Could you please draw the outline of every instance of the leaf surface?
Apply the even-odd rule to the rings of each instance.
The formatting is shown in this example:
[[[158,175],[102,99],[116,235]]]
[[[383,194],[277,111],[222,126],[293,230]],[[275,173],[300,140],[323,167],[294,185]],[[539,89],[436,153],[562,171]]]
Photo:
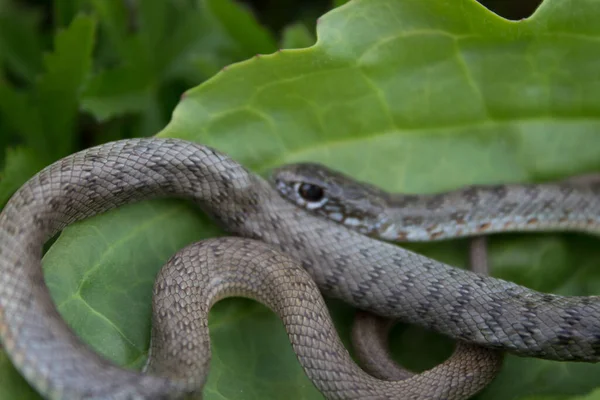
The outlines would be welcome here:
[[[520,182],[554,179],[600,170],[600,61],[600,28],[595,17],[600,14],[600,1],[582,0],[577,3],[546,0],[531,18],[516,22],[501,19],[472,0],[445,2],[433,0],[353,0],[320,19],[317,44],[309,48],[283,51],[230,66],[200,86],[189,91],[176,109],[171,122],[158,136],[182,138],[213,146],[260,174],[277,165],[298,161],[318,161],[394,192],[434,192],[477,183]],[[122,365],[139,366],[144,360],[149,332],[150,293],[154,274],[167,257],[186,243],[216,234],[215,228],[192,208],[173,202],[131,205],[67,229],[45,257],[46,276],[63,315],[90,345]],[[207,399],[277,399],[292,396],[296,399],[322,399],[302,373],[278,319],[255,302],[231,300],[220,303],[210,314],[214,356],[205,393]],[[508,235],[491,239],[492,274],[544,291],[575,295],[600,294],[597,237],[548,234],[544,235]],[[502,373],[477,399],[523,399],[547,396],[585,396],[599,385],[600,365],[552,362],[507,356]],[[431,366],[451,353],[451,342],[418,328],[401,326],[395,332],[392,347],[399,360],[418,371]],[[459,267],[465,265],[466,240],[430,245],[410,245],[411,249]],[[332,301],[332,313],[346,343],[352,309]]]

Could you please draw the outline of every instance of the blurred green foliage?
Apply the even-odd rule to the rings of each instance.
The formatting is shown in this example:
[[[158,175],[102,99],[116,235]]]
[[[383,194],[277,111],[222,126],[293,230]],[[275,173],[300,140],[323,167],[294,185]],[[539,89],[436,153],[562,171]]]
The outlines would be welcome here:
[[[311,46],[315,42],[314,28],[320,15],[348,1],[342,0],[273,0],[237,2],[232,0],[179,0],[157,1],[113,0],[0,1],[0,207],[18,187],[42,167],[81,148],[116,139],[155,135],[170,121],[172,112],[184,92],[208,79],[227,65],[250,58],[257,54],[270,54],[281,48],[299,48]],[[521,394],[530,391],[530,387],[518,388],[519,379],[533,387],[537,379],[539,386],[548,385],[561,373],[574,375],[586,385],[592,384],[589,372],[575,374],[573,367],[543,375],[540,371],[559,367],[534,361],[530,363],[510,360],[514,363],[486,396],[499,399],[511,390],[501,391],[502,387],[514,386]],[[515,1],[487,0],[485,5],[506,17],[517,19],[528,16],[540,1]],[[9,367],[9,361],[0,353],[0,377],[11,377],[8,385],[0,383],[0,399],[4,391],[20,398],[37,398]],[[540,256],[540,262],[511,260],[538,278],[547,272],[548,262]],[[242,305],[263,319],[258,329],[270,333],[279,322],[253,305]],[[517,254],[536,258],[531,246],[519,251],[510,251],[511,241],[501,243],[496,258]],[[83,255],[76,255],[73,251],[57,256],[57,264],[65,265],[69,253],[78,265],[89,249],[74,242]],[[196,234],[197,224],[181,209],[176,209],[181,220],[177,230],[187,221],[190,237]],[[236,338],[221,331],[222,348],[229,348]],[[146,219],[145,214],[135,222],[123,219],[124,231]],[[429,344],[432,338],[419,332],[411,337],[409,348],[414,344],[413,337],[420,336]],[[529,397],[533,399],[566,399],[571,397],[564,393],[557,397]],[[231,304],[223,304],[219,315],[226,316]],[[155,208],[172,219],[176,219],[159,204]],[[156,236],[157,246],[167,243],[163,236]],[[165,257],[178,247],[174,245],[164,250]],[[546,254],[547,242],[543,242],[539,254]],[[256,384],[256,376],[251,374],[248,386]],[[337,314],[351,313],[348,309],[338,308]],[[598,395],[596,391],[581,399],[591,399]],[[73,240],[80,239],[85,235],[72,234]],[[274,381],[272,371],[264,380]],[[103,227],[120,227],[112,222]],[[515,280],[524,275],[516,271]],[[512,280],[511,271],[503,272]],[[315,391],[307,385],[307,394]],[[455,250],[445,248],[447,255]],[[228,387],[214,395],[220,396]],[[559,265],[570,267],[566,261]],[[267,344],[274,347],[270,337]],[[89,241],[98,244],[94,237]]]
[[[313,35],[306,28],[295,26],[283,33],[283,40],[258,23],[249,8],[230,0],[189,0],[146,2],[115,0],[70,0],[50,2],[0,2],[0,165],[4,165],[0,185],[0,204],[4,203],[23,182],[44,166],[79,149],[110,140],[155,134],[169,121],[172,110],[185,90],[202,82],[227,65],[260,54],[273,53],[278,47],[278,40],[293,45],[310,45]]]
[[[151,1],[119,0],[0,0],[0,208],[21,184],[47,164],[80,149],[115,139],[153,135],[165,126],[181,94],[186,90],[203,82],[225,66],[248,58],[256,54],[268,54],[279,48],[309,47],[314,41],[314,28],[318,17],[332,8],[344,4],[346,0],[188,0]],[[512,18],[526,17],[535,9],[540,0],[512,1],[486,0],[485,5]]]

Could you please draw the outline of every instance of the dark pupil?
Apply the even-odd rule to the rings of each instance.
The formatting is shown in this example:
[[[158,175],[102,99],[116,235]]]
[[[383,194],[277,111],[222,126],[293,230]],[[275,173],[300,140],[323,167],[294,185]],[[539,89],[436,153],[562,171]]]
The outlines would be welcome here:
[[[308,201],[315,202],[320,200],[324,197],[324,192],[322,188],[318,186],[310,184],[304,183],[299,186],[299,193],[302,197],[304,199]]]

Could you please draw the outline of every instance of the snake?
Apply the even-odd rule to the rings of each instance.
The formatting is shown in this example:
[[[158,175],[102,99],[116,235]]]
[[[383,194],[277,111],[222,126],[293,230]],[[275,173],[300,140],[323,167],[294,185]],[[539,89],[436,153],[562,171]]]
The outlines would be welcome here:
[[[342,221],[337,221],[336,188],[328,184],[343,175],[329,171],[327,175],[304,174],[300,166],[275,171],[270,182],[213,148],[183,140],[152,137],[111,142],[83,150],[53,163],[34,176],[13,195],[0,214],[0,338],[10,360],[39,393],[50,399],[167,399],[198,394],[198,387],[204,384],[209,352],[206,310],[219,299],[229,296],[249,296],[263,302],[281,316],[294,350],[311,381],[329,399],[459,399],[469,395],[489,381],[489,371],[467,376],[466,370],[452,369],[441,377],[431,370],[402,381],[383,381],[369,375],[356,366],[335,334],[320,293],[381,317],[417,324],[476,347],[551,360],[591,362],[600,361],[600,299],[596,296],[564,296],[538,292],[507,281],[452,267],[386,241],[424,237],[431,239],[495,231],[552,229],[598,231],[600,185],[595,180],[466,188],[429,197],[409,195],[394,204],[412,212],[410,217],[380,201],[369,212],[363,206],[381,192],[371,185],[362,185],[361,200],[349,207]],[[43,278],[41,259],[44,244],[68,225],[129,203],[160,197],[176,197],[191,200],[234,236],[195,243],[175,254],[161,270],[154,286],[153,320],[149,359],[143,373],[120,368],[100,356],[75,335],[58,313]],[[355,182],[343,181],[346,205],[359,198]],[[405,226],[395,231],[389,220],[400,217]],[[356,220],[360,212],[361,222],[376,216],[372,230]],[[377,229],[384,241],[371,237]],[[318,215],[320,209],[329,214],[329,219]],[[476,356],[466,364],[478,363]]]
[[[413,377],[415,373],[404,367],[397,362],[389,351],[389,342],[391,331],[397,321],[380,317],[365,311],[357,310],[351,329],[351,343],[354,349],[355,355],[364,370],[374,377],[385,380],[394,381],[404,380]],[[436,367],[436,373],[440,373],[443,368],[456,368],[463,363],[471,365],[468,360],[475,355],[483,356],[482,360],[487,359],[484,364],[490,384],[502,366],[503,353],[491,350],[484,350],[466,343],[458,342],[452,355],[442,366]],[[484,235],[472,238],[469,248],[469,268],[477,274],[489,275],[488,249],[487,239]],[[479,365],[473,368],[481,368],[482,364]],[[470,370],[467,374],[473,373]],[[482,379],[482,389],[484,384]]]

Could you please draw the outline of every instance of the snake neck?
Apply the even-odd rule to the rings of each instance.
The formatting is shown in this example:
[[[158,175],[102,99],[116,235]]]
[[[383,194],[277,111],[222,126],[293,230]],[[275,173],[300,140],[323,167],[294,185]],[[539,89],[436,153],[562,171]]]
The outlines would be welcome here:
[[[388,199],[387,207],[374,224],[375,228],[370,235],[393,241],[429,241],[513,231],[578,231],[594,233],[600,232],[600,179],[584,184],[576,180],[537,185],[510,185],[474,186],[446,193],[422,195],[391,195]]]

